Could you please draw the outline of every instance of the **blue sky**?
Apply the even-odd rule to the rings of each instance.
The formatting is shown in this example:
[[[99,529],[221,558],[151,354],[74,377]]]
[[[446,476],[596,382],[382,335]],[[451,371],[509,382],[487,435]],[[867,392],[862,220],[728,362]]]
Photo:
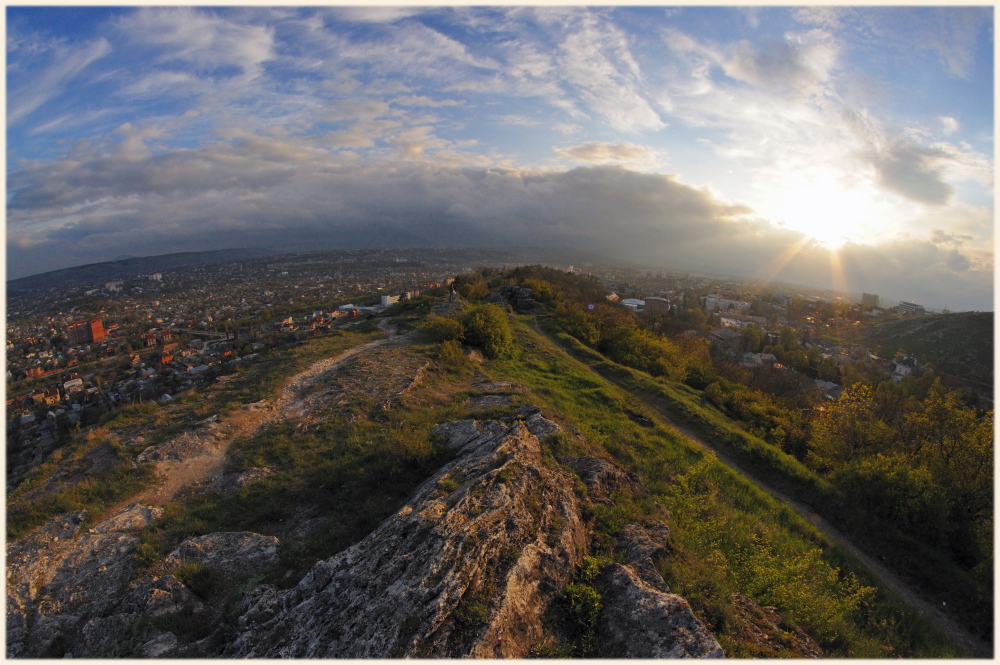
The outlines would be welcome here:
[[[773,8],[755,7],[457,7],[273,8],[7,8],[8,277],[131,255],[243,246],[286,248],[374,245],[532,245],[577,248],[653,265],[782,279],[912,300],[934,307],[993,309],[993,7]]]

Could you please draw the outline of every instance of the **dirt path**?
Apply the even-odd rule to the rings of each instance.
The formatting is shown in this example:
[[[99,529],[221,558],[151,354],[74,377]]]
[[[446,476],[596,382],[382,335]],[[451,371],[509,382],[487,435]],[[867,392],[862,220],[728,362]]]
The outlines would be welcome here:
[[[263,428],[295,415],[301,408],[299,397],[302,390],[328,373],[335,370],[353,356],[385,345],[405,343],[410,335],[397,335],[395,330],[387,331],[390,337],[357,346],[332,357],[319,360],[302,372],[293,376],[273,400],[266,400],[249,405],[220,419],[207,421],[195,432],[187,432],[158,447],[164,458],[156,461],[157,483],[123,503],[121,507],[136,502],[146,505],[161,506],[175,498],[186,488],[205,485],[222,475],[228,449],[235,440],[248,436]]]
[[[790,507],[810,522],[834,543],[851,553],[859,561],[888,589],[917,611],[926,619],[937,626],[953,640],[978,658],[993,658],[993,648],[970,633],[935,606],[921,597],[899,577],[878,561],[863,552],[849,539],[831,525],[809,506],[793,499],[782,492],[762,482],[749,470],[743,467],[725,453],[700,437],[690,429],[674,421],[669,415],[662,400],[630,391],[626,388],[619,386],[642,401],[656,412],[662,422],[677,431],[689,440],[714,454],[722,462],[746,478],[763,491]],[[557,342],[543,332],[538,325],[537,317],[532,317],[535,330],[558,346]],[[613,379],[603,377],[617,385]]]

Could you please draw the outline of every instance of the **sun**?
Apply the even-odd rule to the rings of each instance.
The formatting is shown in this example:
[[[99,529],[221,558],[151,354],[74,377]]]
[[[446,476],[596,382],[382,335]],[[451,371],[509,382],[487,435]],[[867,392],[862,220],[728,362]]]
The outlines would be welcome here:
[[[865,235],[865,227],[871,211],[871,201],[862,191],[841,187],[833,177],[822,177],[804,182],[800,187],[784,189],[771,195],[770,213],[774,221],[807,235],[832,250],[839,249],[849,240]]]

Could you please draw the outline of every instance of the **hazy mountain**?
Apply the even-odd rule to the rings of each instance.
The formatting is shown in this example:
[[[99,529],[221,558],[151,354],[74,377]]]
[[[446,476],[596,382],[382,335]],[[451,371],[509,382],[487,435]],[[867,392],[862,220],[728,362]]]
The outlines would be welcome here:
[[[75,285],[94,284],[109,280],[126,278],[173,269],[191,266],[211,264],[277,254],[274,250],[255,248],[230,249],[198,252],[185,252],[143,257],[127,257],[123,256],[111,261],[78,266],[42,273],[8,281],[7,286],[9,292],[14,293],[56,287],[63,288]]]

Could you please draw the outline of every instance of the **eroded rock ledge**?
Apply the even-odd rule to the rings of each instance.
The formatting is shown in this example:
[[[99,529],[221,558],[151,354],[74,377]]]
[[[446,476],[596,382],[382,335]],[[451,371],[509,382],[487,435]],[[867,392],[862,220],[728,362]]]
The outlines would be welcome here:
[[[514,658],[526,656],[543,636],[542,616],[586,552],[587,535],[567,473],[544,465],[539,441],[522,422],[498,431],[495,424],[467,424],[449,429],[464,439],[460,455],[418,488],[412,500],[361,542],[314,567],[296,588],[285,592],[263,586],[247,597],[238,636],[227,655],[242,657],[462,657]]]
[[[195,642],[160,628],[146,628],[130,655],[183,658],[222,654],[229,657],[326,658],[448,657],[521,658],[553,639],[551,620],[554,603],[586,555],[590,537],[580,509],[588,502],[612,503],[619,492],[646,492],[639,480],[606,460],[584,457],[545,460],[539,439],[560,430],[534,406],[522,405],[507,419],[443,423],[434,430],[457,456],[418,488],[409,502],[357,544],[318,564],[289,591],[265,584],[246,592],[230,614],[230,624]],[[136,577],[132,559],[139,530],[157,518],[161,510],[134,503],[90,530],[81,527],[82,515],[72,513],[55,518],[22,542],[8,544],[7,656],[34,657],[71,653],[77,657],[106,655],[144,618],[180,615],[214,623],[220,613],[173,573],[197,563],[233,589],[278,564],[278,539],[248,532],[210,534],[184,541],[149,573]],[[657,573],[656,562],[669,554],[669,529],[663,521],[625,527],[617,539],[620,562],[608,566],[598,581],[604,608],[598,635],[603,651],[619,657],[721,657],[719,644]]]

